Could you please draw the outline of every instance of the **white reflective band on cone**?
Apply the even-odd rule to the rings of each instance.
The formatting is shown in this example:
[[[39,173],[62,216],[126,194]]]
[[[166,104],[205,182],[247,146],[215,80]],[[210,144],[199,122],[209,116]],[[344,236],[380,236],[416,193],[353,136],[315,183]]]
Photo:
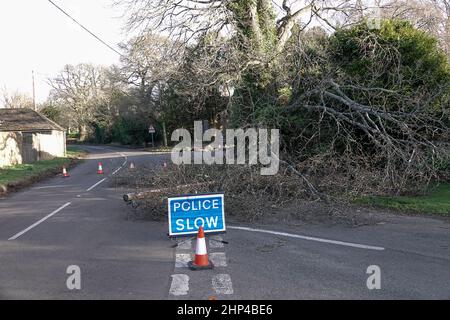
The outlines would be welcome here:
[[[207,254],[205,238],[197,238],[196,249],[196,255],[205,255]]]

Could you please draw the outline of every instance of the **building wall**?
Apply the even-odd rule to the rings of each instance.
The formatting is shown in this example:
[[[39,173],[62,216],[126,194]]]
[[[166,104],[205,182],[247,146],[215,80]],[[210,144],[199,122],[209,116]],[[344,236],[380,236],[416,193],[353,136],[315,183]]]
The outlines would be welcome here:
[[[0,167],[22,163],[22,132],[0,132]]]
[[[65,136],[65,132],[54,130],[48,133],[44,132],[0,132],[0,167],[5,166],[26,163],[31,163],[35,161],[51,159],[57,157],[64,157],[66,153]]]
[[[38,151],[37,160],[42,160],[51,159],[55,157],[64,157],[66,152],[65,143],[65,132],[53,130],[51,134],[41,133],[35,133],[33,137],[33,148]]]

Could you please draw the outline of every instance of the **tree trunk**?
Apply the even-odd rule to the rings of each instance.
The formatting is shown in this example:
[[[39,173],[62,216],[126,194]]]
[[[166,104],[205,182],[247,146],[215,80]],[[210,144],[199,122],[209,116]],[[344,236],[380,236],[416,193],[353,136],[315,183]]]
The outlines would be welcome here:
[[[86,140],[88,136],[87,128],[86,125],[80,125],[78,129],[79,131],[79,140],[83,142],[86,141]]]
[[[163,135],[163,139],[164,147],[167,147],[168,143],[167,141],[166,126],[165,121],[162,122]]]

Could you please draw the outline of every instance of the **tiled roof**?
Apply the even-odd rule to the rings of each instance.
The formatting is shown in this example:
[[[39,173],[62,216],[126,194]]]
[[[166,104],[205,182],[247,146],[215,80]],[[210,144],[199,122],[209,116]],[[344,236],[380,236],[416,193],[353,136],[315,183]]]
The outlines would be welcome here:
[[[57,124],[36,111],[30,109],[24,108],[0,108],[0,131],[27,131],[50,130],[60,130],[65,131],[62,127]]]

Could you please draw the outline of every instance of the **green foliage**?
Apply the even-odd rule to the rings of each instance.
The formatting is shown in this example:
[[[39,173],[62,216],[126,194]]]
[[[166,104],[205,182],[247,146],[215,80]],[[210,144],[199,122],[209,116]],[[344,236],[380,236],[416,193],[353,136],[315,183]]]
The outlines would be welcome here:
[[[220,96],[219,92],[213,88],[206,90],[200,94],[192,92],[187,92],[183,90],[177,90],[178,84],[172,83],[171,88],[165,92],[165,100],[166,104],[160,120],[165,122],[169,133],[180,127],[189,128],[193,127],[194,121],[199,120],[207,120],[212,124],[217,122],[219,115],[226,107],[226,99]]]
[[[236,26],[238,33],[239,40],[242,46],[242,50],[250,52],[257,55],[270,53],[274,48],[277,41],[277,37],[275,20],[276,16],[269,1],[265,0],[235,0],[227,2],[227,8],[233,13]],[[249,22],[249,17],[252,15],[251,10],[255,5],[256,4],[255,20],[256,26]]]
[[[361,85],[379,86],[395,90],[400,90],[405,93],[412,93],[418,89],[433,89],[450,81],[450,68],[446,57],[437,45],[437,40],[423,31],[414,28],[409,22],[398,20],[384,20],[381,24],[381,28],[372,30],[368,28],[366,23],[359,24],[352,28],[338,30],[330,39],[330,52],[333,64],[354,81]]]
[[[67,134],[67,138],[74,139],[78,139],[80,136],[81,135],[77,132],[68,132]]]
[[[40,110],[41,113],[51,120],[55,122],[60,122],[61,112],[61,110],[57,107],[51,104],[45,104]]]
[[[110,143],[112,139],[111,138],[111,128],[109,124],[98,122],[100,123],[94,122],[91,124],[93,128],[93,133],[92,140],[96,143]]]
[[[144,142],[149,140],[148,126],[149,124],[142,120],[135,119],[130,117],[117,117],[114,122],[111,129],[111,140],[115,142],[119,142],[123,144],[132,145],[140,145]]]

